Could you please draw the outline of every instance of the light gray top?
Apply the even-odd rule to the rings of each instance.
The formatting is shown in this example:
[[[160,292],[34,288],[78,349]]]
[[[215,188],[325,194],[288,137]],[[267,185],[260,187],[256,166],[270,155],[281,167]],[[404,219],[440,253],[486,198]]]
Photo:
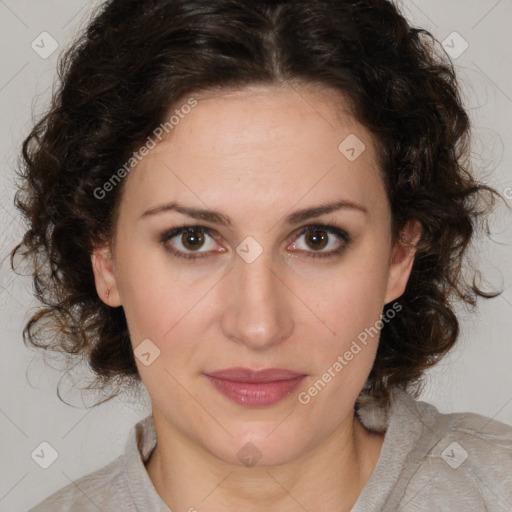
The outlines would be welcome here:
[[[460,413],[442,414],[433,405],[417,400],[403,390],[395,389],[392,394],[392,402],[389,411],[378,410],[370,403],[362,404],[356,415],[369,430],[386,431],[378,463],[350,512],[486,511],[493,512],[512,512],[512,427],[475,413]],[[81,478],[61,489],[28,512],[61,512],[66,511],[99,512],[172,512],[159,497],[148,475],[144,465],[156,444],[156,434],[152,415],[135,424],[130,433],[124,453],[105,467]]]

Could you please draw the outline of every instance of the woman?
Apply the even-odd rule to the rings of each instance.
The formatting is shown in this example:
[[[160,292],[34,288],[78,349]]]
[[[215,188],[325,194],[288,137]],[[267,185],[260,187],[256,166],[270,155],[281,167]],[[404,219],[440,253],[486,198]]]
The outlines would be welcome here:
[[[151,399],[152,415],[134,426],[122,457],[51,496],[32,510],[173,511],[261,510],[284,511],[509,510],[512,505],[512,427],[472,413],[440,414],[433,406],[417,400],[422,375],[452,347],[460,334],[452,298],[474,305],[477,296],[489,296],[467,280],[461,271],[467,246],[498,193],[471,177],[466,162],[469,127],[451,64],[434,50],[428,33],[410,27],[393,4],[385,0],[348,1],[118,0],[108,1],[61,63],[62,84],[48,113],[24,142],[23,186],[16,203],[32,225],[18,248],[39,264],[34,270],[37,295],[46,306],[29,321],[24,333],[28,342],[86,359],[103,387],[142,382]]]

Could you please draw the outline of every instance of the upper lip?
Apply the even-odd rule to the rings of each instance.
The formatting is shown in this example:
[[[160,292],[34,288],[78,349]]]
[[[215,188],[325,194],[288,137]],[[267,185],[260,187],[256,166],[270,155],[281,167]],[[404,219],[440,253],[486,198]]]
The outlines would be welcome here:
[[[247,368],[237,367],[205,373],[207,376],[235,382],[254,383],[264,383],[289,380],[305,376],[305,374],[286,369],[276,368],[270,368],[259,370],[252,370]]]

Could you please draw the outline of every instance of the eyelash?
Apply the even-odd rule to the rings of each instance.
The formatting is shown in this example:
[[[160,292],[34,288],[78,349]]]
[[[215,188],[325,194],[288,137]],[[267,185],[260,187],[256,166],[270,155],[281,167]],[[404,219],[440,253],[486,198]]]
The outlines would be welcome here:
[[[160,241],[163,245],[165,250],[173,256],[189,260],[195,261],[208,256],[209,252],[196,252],[186,253],[171,248],[165,243],[169,240],[182,233],[191,232],[198,232],[209,235],[213,238],[213,230],[202,226],[180,226],[166,232],[161,235]],[[318,224],[315,224],[306,226],[300,230],[296,237],[297,238],[309,232],[317,230],[339,237],[343,243],[337,249],[326,252],[306,252],[307,257],[327,259],[340,255],[347,247],[351,241],[350,235],[345,231],[337,227]]]

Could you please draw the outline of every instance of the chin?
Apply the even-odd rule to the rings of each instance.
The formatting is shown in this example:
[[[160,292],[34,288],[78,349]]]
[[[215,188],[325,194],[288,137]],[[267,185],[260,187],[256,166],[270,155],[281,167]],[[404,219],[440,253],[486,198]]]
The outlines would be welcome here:
[[[300,443],[290,443],[290,439],[292,439],[297,435],[283,429],[278,434],[277,430],[272,432],[280,422],[275,422],[272,426],[239,433],[231,432],[234,437],[223,436],[222,441],[218,440],[220,444],[212,445],[212,439],[209,439],[205,447],[213,456],[227,464],[242,467],[270,467],[282,465],[293,461],[306,451],[304,435],[300,435]]]

